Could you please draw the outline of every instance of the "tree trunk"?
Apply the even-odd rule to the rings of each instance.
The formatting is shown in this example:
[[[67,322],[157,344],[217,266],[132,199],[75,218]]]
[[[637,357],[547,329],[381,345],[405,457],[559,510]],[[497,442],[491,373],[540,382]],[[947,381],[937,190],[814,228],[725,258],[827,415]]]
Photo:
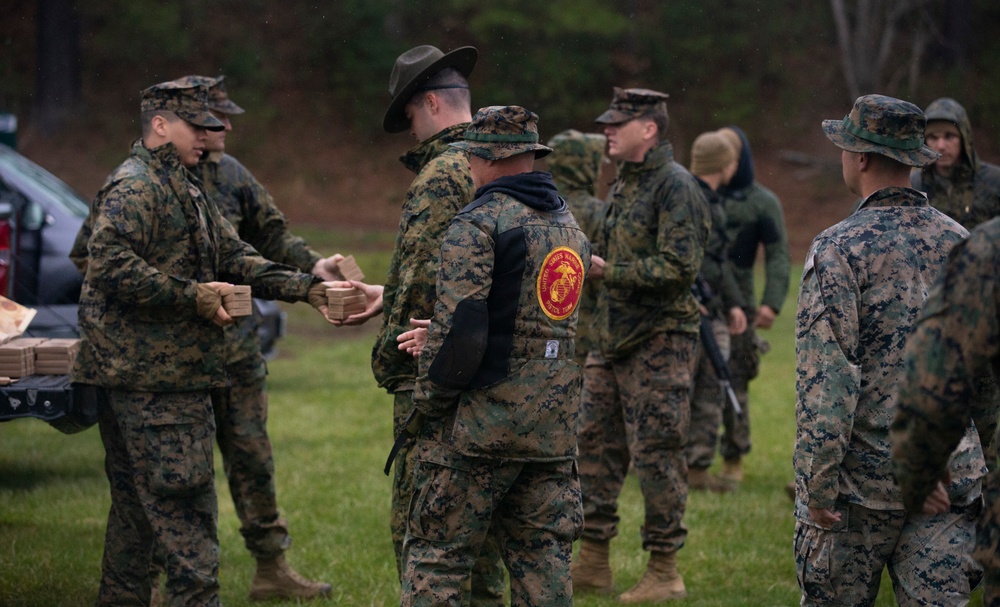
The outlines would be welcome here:
[[[37,60],[35,120],[43,134],[51,135],[57,132],[70,114],[79,107],[82,98],[81,85],[81,66],[79,46],[79,19],[74,0],[39,0],[37,16]]]

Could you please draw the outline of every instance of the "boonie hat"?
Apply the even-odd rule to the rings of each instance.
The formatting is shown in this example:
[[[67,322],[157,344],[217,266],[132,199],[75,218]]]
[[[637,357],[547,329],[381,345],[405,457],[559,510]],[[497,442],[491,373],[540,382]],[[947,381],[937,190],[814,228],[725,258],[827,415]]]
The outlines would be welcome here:
[[[409,50],[398,57],[391,72],[389,86],[390,103],[383,120],[383,129],[390,134],[408,130],[411,121],[406,117],[404,108],[415,92],[431,89],[421,87],[426,81],[442,70],[455,67],[464,77],[468,78],[476,64],[478,57],[478,50],[471,46],[461,47],[446,54],[434,46],[422,45]],[[433,88],[468,88],[460,85],[445,85]]]
[[[882,154],[910,166],[922,167],[933,163],[941,156],[924,144],[925,116],[918,106],[906,101],[882,95],[865,95],[857,99],[850,113],[842,120],[826,120],[821,124],[825,134],[837,146],[850,152]]]
[[[208,104],[210,109],[228,115],[236,115],[245,113],[245,110],[230,100],[224,83],[225,75],[219,75],[214,80],[214,84],[209,85],[208,92]]]
[[[487,160],[498,160],[534,150],[535,158],[541,158],[553,150],[540,144],[537,128],[538,115],[519,106],[489,106],[478,110],[464,133],[464,141],[455,142],[450,145]]]
[[[203,83],[205,77],[195,76],[187,76],[176,80],[160,83],[147,88],[141,92],[141,111],[170,111],[192,125],[214,131],[224,130],[225,125],[210,113],[207,98],[208,87]],[[213,78],[206,79],[214,82]]]
[[[666,116],[667,112],[666,101],[670,95],[649,89],[637,88],[626,88],[614,87],[613,97],[610,107],[595,120],[596,123],[614,125],[619,124],[654,113],[661,113]]]

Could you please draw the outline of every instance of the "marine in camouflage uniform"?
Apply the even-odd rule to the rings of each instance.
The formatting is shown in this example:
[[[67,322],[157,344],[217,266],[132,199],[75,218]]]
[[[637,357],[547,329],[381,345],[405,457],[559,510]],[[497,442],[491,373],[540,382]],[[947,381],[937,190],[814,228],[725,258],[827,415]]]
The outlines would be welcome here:
[[[711,221],[708,206],[694,178],[673,159],[672,147],[665,137],[667,124],[666,95],[649,89],[616,89],[610,109],[598,118],[609,138],[609,156],[618,162],[618,176],[609,193],[610,206],[596,247],[606,255],[597,313],[600,351],[590,352],[585,365],[579,463],[584,502],[585,524],[579,559],[573,563],[573,581],[579,590],[613,591],[613,579],[608,563],[608,542],[618,534],[617,500],[631,462],[638,476],[645,504],[645,520],[641,529],[643,548],[652,552],[646,574],[637,586],[618,597],[626,602],[685,597],[683,581],[676,569],[676,553],[684,544],[687,532],[682,522],[687,496],[687,469],[685,453],[689,424],[689,398],[698,350],[699,309],[690,288],[701,266]]]
[[[940,152],[947,153],[948,136],[958,136],[959,140],[952,144],[952,152],[957,154],[947,165],[941,161],[911,173],[911,180],[914,188],[926,192],[932,205],[957,221],[970,230],[981,223],[1000,215],[1000,167],[980,160],[973,144],[972,127],[965,109],[952,98],[940,98],[931,103],[925,110],[927,125],[926,135],[928,145]]]
[[[719,130],[738,151],[738,164],[735,176],[719,190],[726,216],[726,231],[729,244],[729,257],[746,306],[744,310],[749,323],[747,331],[731,337],[730,367],[733,387],[743,414],[735,417],[731,408],[724,408],[723,422],[724,430],[719,445],[720,454],[725,461],[720,476],[730,482],[740,482],[743,477],[742,459],[751,449],[748,385],[759,373],[761,356],[769,346],[756,332],[757,328],[768,329],[782,308],[790,285],[790,260],[788,240],[781,203],[773,192],[756,181],[752,152],[745,134],[737,127],[731,126]],[[759,305],[755,305],[754,265],[760,247],[764,253],[764,287]]]
[[[968,233],[959,225],[928,205],[925,195],[908,188],[908,166],[924,166],[938,155],[923,144],[924,117],[916,105],[887,96],[860,96],[847,118],[822,123],[827,136],[843,150],[844,180],[853,193],[865,198],[858,212],[815,237],[804,266],[796,326],[797,380],[795,467],[796,489],[794,552],[803,605],[874,605],[884,567],[888,567],[899,605],[965,605],[982,572],[970,556],[985,464],[975,429],[968,425],[962,445],[950,463],[951,482],[947,489],[954,507],[935,514],[907,514],[891,470],[889,428],[896,400],[894,389],[903,378],[902,350],[928,291],[943,267],[948,251]]]
[[[467,78],[474,68],[479,53],[472,47],[462,47],[445,54],[434,46],[417,46],[398,57],[392,71],[389,90],[392,100],[383,120],[384,131],[394,133],[410,130],[420,142],[399,159],[416,176],[407,191],[402,207],[399,227],[383,292],[383,320],[372,351],[372,368],[379,385],[394,396],[394,436],[399,436],[405,419],[412,412],[417,363],[411,355],[398,349],[397,336],[411,329],[410,319],[430,319],[434,310],[439,253],[443,236],[452,218],[473,199],[474,188],[466,155],[449,144],[461,141],[471,116],[467,94],[460,107],[436,115],[454,117],[435,132],[418,133],[406,111],[408,105],[412,115],[419,114],[419,127],[426,130],[431,122],[428,95],[434,94],[434,103],[446,103],[447,98],[439,95],[468,89]],[[394,463],[390,524],[398,574],[402,575],[402,549],[414,486],[412,451],[406,446],[398,454]],[[473,607],[503,607],[503,570],[496,547],[490,542],[475,568],[472,601]]]
[[[705,307],[715,341],[723,357],[728,360],[730,351],[730,322],[734,332],[745,330],[746,320],[743,308],[747,307],[729,259],[725,214],[717,190],[731,179],[737,165],[736,152],[724,136],[716,132],[708,132],[698,136],[692,145],[690,171],[697,181],[709,205],[712,222],[700,273],[700,279],[706,288],[706,300],[699,302]],[[730,407],[708,353],[704,347],[700,349],[691,397],[691,422],[687,447],[688,479],[690,490],[731,491],[734,487],[731,483],[709,476],[707,470],[712,464],[725,409]]]
[[[975,420],[977,427],[984,416],[996,419],[996,408],[977,409],[975,405],[983,396],[978,387],[983,377],[995,378],[1000,372],[1000,283],[997,272],[1000,267],[1000,219],[994,219],[974,229],[968,239],[956,245],[950,252],[946,266],[925,303],[915,329],[907,341],[904,355],[906,375],[899,388],[898,405],[892,427],[894,471],[903,503],[910,512],[919,513],[926,498],[951,469],[952,453],[965,442],[970,420]],[[990,473],[985,488],[986,508],[977,525],[977,544],[974,556],[985,569],[985,590],[982,603],[988,607],[1000,607],[1000,484],[995,471]]]
[[[546,165],[560,194],[566,201],[578,224],[592,242],[598,239],[598,230],[608,207],[608,202],[595,196],[597,181],[599,177],[607,138],[599,134],[585,134],[571,128],[558,134],[546,143],[553,151],[546,159]],[[596,298],[600,287],[598,281],[588,281],[584,287],[583,297],[579,305],[579,319],[576,338],[575,361],[582,366],[588,353],[597,347],[597,337],[594,333],[593,317],[596,309]],[[601,254],[595,250],[593,254]]]
[[[457,149],[468,151],[477,183],[476,199],[455,217],[443,238],[434,315],[421,357],[414,407],[426,421],[414,448],[418,491],[412,502],[405,543],[402,606],[463,605],[474,561],[489,536],[494,535],[510,575],[511,607],[573,605],[569,568],[573,542],[583,522],[575,459],[581,373],[573,358],[576,311],[590,259],[589,244],[547,173],[531,171],[534,158],[550,151],[538,143],[537,116],[518,106],[494,106],[478,110]]]
[[[149,563],[155,546],[166,558],[168,604],[218,605],[218,564],[217,513],[212,448],[215,427],[210,391],[226,385],[226,343],[222,326],[227,320],[216,285],[225,280],[250,285],[259,296],[291,301],[308,299],[316,307],[325,307],[325,289],[313,276],[296,273],[266,260],[240,240],[185,167],[196,165],[205,128],[221,129],[223,125],[208,112],[206,89],[183,79],[153,86],[142,93],[144,137],[133,144],[131,156],[112,173],[93,203],[79,313],[81,348],[72,372],[73,381],[100,387],[99,425],[106,452],[105,469],[111,489],[112,505],[108,519],[98,605],[149,604],[150,596]]]

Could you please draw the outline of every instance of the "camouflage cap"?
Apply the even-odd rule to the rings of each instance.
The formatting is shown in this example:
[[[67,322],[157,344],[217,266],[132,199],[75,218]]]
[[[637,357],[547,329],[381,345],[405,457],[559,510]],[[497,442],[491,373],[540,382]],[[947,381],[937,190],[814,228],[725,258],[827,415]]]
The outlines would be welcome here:
[[[187,76],[176,80],[160,83],[147,88],[141,92],[141,111],[170,111],[192,125],[214,131],[224,130],[225,125],[210,113],[208,103],[208,82],[214,83],[215,79],[198,76]]]
[[[833,143],[842,149],[853,152],[882,154],[910,166],[922,167],[933,163],[941,156],[924,144],[925,117],[920,108],[909,102],[882,95],[865,95],[857,99],[851,112],[842,120],[825,120],[822,124],[823,131]]]
[[[595,123],[615,125],[624,123],[634,119],[656,113],[661,113],[666,116],[667,112],[666,101],[670,95],[649,89],[635,88],[624,89],[619,87],[614,87],[614,93],[610,107],[595,120]]]
[[[534,150],[535,158],[541,158],[553,150],[538,143],[539,137],[537,127],[538,115],[519,106],[491,106],[478,109],[464,135],[464,141],[449,144],[486,160],[498,160]]]
[[[210,109],[228,115],[236,115],[245,113],[244,109],[231,101],[228,95],[224,81],[226,76],[220,75],[214,79],[214,84],[209,85],[208,92],[208,104]]]
[[[594,167],[598,170],[604,157],[607,141],[604,135],[592,133],[586,134],[574,129],[568,129],[558,134],[548,141],[547,145],[552,148],[552,153],[547,159],[547,169],[554,174],[561,171],[570,171],[580,166],[585,166],[591,170],[587,172],[594,172]]]

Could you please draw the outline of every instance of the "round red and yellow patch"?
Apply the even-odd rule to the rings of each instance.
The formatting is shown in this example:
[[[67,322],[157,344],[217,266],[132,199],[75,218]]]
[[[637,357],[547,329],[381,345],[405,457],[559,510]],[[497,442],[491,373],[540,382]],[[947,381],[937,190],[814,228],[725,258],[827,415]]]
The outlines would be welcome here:
[[[541,308],[548,317],[554,320],[563,320],[571,315],[579,302],[581,296],[585,273],[583,262],[577,252],[570,248],[563,246],[554,249],[547,255],[541,267],[536,284],[536,293]]]

